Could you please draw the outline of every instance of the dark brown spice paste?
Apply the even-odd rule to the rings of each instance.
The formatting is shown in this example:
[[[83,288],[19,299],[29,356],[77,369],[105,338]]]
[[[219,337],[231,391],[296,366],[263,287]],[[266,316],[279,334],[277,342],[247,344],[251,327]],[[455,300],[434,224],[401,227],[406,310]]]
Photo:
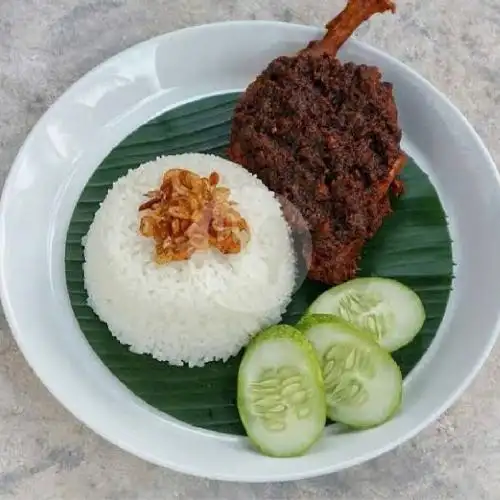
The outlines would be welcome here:
[[[354,276],[360,252],[366,240],[373,236],[390,210],[389,187],[401,188],[400,183],[394,184],[394,178],[402,163],[401,136],[392,85],[382,80],[380,71],[375,67],[340,62],[335,56],[326,53],[318,55],[305,51],[294,57],[279,57],[250,85],[235,109],[231,137],[230,158],[258,176],[271,190],[283,196],[299,210],[312,233],[313,253],[309,277],[330,284],[340,283]]]

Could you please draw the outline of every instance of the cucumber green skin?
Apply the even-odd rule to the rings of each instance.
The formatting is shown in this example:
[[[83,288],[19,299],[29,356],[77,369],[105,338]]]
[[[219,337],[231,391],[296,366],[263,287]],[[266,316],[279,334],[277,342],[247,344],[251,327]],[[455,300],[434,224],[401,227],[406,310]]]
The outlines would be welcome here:
[[[372,335],[364,331],[357,328],[343,319],[335,315],[327,314],[306,313],[299,321],[296,325],[295,328],[299,330],[302,334],[307,336],[307,332],[310,328],[319,324],[331,324],[337,326],[346,332],[351,334],[378,347],[380,347],[374,340]]]
[[[237,408],[244,428],[250,441],[259,452],[265,455],[276,458],[288,458],[302,456],[318,441],[322,434],[324,429],[324,425],[319,430],[317,435],[312,438],[309,444],[293,453],[285,454],[280,454],[266,447],[265,443],[260,443],[253,438],[248,413],[245,407],[243,395],[245,389],[244,377],[242,373],[245,369],[245,365],[251,357],[256,347],[263,342],[273,339],[287,339],[297,344],[303,350],[305,355],[310,362],[311,375],[320,393],[324,395],[324,387],[322,371],[315,349],[302,332],[291,326],[287,325],[275,325],[264,330],[255,336],[248,345],[241,361],[238,374],[237,399]],[[327,410],[326,399],[324,399],[324,421],[326,425],[326,414]]]
[[[403,341],[396,344],[390,349],[385,349],[390,352],[394,352],[409,344],[417,336],[425,321],[426,313],[422,302],[418,294],[402,283],[392,278],[376,277],[366,277],[362,278],[355,278],[327,290],[314,300],[305,313],[305,316],[312,315],[319,315],[313,312],[312,309],[319,298],[325,296],[325,295],[336,294],[345,289],[351,288],[353,282],[363,282],[384,281],[392,284],[397,287],[409,292],[415,297],[415,304],[417,304],[420,310],[422,319],[420,327],[414,334],[412,337],[408,337]]]
[[[323,314],[310,314],[303,317],[296,326],[307,338],[307,333],[310,328],[319,324],[331,324],[341,328],[347,333],[365,342],[371,344],[371,348],[375,350],[377,354],[384,358],[386,363],[393,365],[399,376],[401,382],[399,391],[395,396],[393,404],[385,419],[371,422],[350,420],[349,422],[340,420],[334,413],[332,409],[327,404],[327,416],[332,420],[346,425],[354,429],[367,429],[379,426],[392,419],[401,407],[403,396],[403,380],[401,371],[399,367],[388,352],[383,349],[376,343],[371,335],[354,327],[343,319],[333,315]]]

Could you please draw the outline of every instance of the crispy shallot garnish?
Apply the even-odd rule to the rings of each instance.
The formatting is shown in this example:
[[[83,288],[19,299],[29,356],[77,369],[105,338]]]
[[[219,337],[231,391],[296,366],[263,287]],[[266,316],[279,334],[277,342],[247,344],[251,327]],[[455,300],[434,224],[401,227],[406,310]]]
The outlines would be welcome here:
[[[184,169],[172,169],[164,173],[160,188],[147,193],[148,200],[141,204],[139,208],[141,215],[139,230],[143,236],[153,238],[155,242],[155,251],[154,258],[156,263],[163,264],[173,261],[188,260],[197,250],[208,250],[211,246],[224,254],[235,254],[240,252],[249,240],[250,232],[246,221],[235,208],[235,203],[230,200],[230,189],[219,185],[220,178],[218,172],[213,172],[206,178]]]

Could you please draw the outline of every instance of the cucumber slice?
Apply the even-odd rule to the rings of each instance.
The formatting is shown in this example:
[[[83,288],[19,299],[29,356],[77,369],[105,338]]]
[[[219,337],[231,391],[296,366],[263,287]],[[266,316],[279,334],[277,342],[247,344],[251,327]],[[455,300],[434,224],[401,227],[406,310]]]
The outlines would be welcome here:
[[[307,312],[313,314],[329,314],[338,316],[359,329],[370,333],[378,344],[391,353],[411,342],[421,329],[425,320],[425,311],[419,296],[409,288],[395,280],[384,278],[357,278],[332,288],[321,295],[314,301]]]
[[[402,378],[401,371],[388,352],[375,343],[369,335],[356,329],[341,319],[330,315],[311,315],[304,318],[297,326],[306,336],[314,346],[319,357],[323,372],[328,418],[356,428],[369,428],[383,423],[392,417],[400,407],[402,399]]]
[[[244,355],[239,369],[238,380],[237,403],[239,414],[249,439],[264,454],[275,457],[288,457],[302,455],[316,442],[322,433],[326,422],[326,407],[321,368],[314,349],[301,332],[290,326],[278,325],[269,328],[258,334],[250,343]]]

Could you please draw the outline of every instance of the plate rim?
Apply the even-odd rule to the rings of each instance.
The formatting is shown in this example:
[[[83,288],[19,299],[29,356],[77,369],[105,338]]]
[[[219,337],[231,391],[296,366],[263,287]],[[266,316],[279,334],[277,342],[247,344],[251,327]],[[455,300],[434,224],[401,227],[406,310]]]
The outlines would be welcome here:
[[[412,430],[397,440],[388,441],[387,445],[371,452],[339,467],[331,467],[326,465],[320,469],[308,470],[302,473],[252,477],[235,473],[227,473],[219,475],[205,475],[197,468],[177,467],[173,464],[168,464],[169,468],[182,472],[208,478],[234,481],[259,482],[293,480],[314,477],[332,472],[361,463],[393,449],[413,437],[435,420],[459,398],[475,378],[487,359],[500,333],[500,323],[497,322],[495,330],[490,335],[488,344],[484,346],[482,356],[468,376],[447,400],[431,415]],[[81,84],[108,65],[130,52],[179,34],[207,29],[219,29],[231,25],[268,25],[275,26],[286,25],[291,29],[306,30],[312,34],[322,32],[322,28],[278,21],[222,21],[217,23],[199,24],[156,36],[127,48],[104,61],[92,69],[67,88],[40,118],[28,134],[16,157],[6,178],[0,201],[0,235],[5,243],[5,229],[3,221],[11,182],[20,166],[19,161],[22,153],[29,145],[32,137],[41,128],[52,111],[63,100],[78,90]],[[29,365],[51,394],[76,418],[108,441],[137,456],[162,466],[166,466],[165,462],[159,462],[143,451],[134,448],[114,437],[87,423],[85,416],[79,415],[69,408],[66,401],[55,395],[52,389],[53,382],[39,375],[39,368],[43,363],[27,353],[22,334],[17,328],[16,313],[11,306],[4,272],[5,258],[5,250],[3,245],[0,249],[0,295],[6,318],[13,336]],[[407,72],[424,87],[439,97],[450,109],[458,120],[467,127],[469,134],[481,151],[490,168],[494,170],[498,182],[500,185],[500,175],[491,155],[475,129],[448,97],[413,69],[392,56],[368,44],[351,38],[348,45],[360,47],[365,53],[379,54],[399,69]]]

